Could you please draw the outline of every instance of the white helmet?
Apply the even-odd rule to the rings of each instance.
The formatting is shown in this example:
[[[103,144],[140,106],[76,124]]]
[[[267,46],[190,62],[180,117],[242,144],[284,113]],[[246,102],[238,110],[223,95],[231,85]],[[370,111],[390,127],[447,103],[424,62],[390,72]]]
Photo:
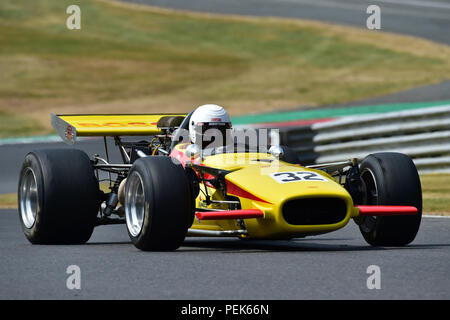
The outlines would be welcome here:
[[[225,139],[227,134],[226,130],[231,128],[231,123],[230,118],[228,114],[225,109],[220,106],[212,104],[207,104],[198,107],[193,113],[190,119],[189,126],[189,131],[190,139],[192,143],[198,143],[197,139],[201,136],[203,138],[204,133],[209,129],[218,129],[223,135],[223,139]]]

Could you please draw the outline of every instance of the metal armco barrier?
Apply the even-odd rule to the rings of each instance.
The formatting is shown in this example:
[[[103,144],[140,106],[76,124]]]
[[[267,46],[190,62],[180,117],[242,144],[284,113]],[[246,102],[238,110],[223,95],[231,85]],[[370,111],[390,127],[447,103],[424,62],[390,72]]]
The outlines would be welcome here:
[[[361,160],[369,154],[379,152],[400,152],[411,156],[420,173],[437,172],[450,172],[450,105],[432,107],[388,113],[342,117],[332,121],[316,123],[309,126],[280,128],[280,144],[291,146],[298,154],[302,164],[322,163],[357,158]]]

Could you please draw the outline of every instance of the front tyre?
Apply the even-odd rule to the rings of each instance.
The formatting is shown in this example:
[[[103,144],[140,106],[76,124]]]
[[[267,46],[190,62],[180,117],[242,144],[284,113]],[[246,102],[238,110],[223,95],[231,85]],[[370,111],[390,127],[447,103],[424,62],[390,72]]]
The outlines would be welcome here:
[[[189,187],[189,183],[181,164],[174,164],[176,160],[166,156],[154,156],[137,159],[130,171],[127,179],[125,195],[125,209],[126,223],[129,236],[135,246],[143,251],[161,251],[176,250],[183,242],[192,219],[191,191]]]
[[[398,153],[376,153],[368,156],[362,161],[360,166],[361,176],[367,190],[365,204],[372,205],[404,205],[417,207],[418,211],[417,215],[403,216],[388,216],[366,217],[358,217],[356,221],[364,238],[370,245],[377,246],[403,246],[408,244],[413,241],[418,231],[420,225],[422,213],[422,196],[420,179],[416,168],[411,158],[406,155]]]
[[[45,149],[32,152],[26,156],[21,169],[18,191],[19,215],[23,231],[28,240],[34,244],[81,244],[88,241],[93,231],[100,203],[98,182],[95,176],[93,167],[88,156],[82,151],[74,149]]]

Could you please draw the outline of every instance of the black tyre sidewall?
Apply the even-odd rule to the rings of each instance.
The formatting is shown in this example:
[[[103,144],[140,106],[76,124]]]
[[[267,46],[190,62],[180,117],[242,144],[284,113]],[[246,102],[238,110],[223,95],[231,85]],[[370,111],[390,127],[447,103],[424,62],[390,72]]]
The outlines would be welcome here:
[[[88,156],[80,150],[74,149],[44,149],[28,153],[22,166],[19,184],[20,187],[24,172],[29,166],[35,174],[38,192],[38,208],[35,223],[31,228],[26,228],[23,222],[22,215],[19,214],[23,232],[30,242],[36,244],[81,244],[88,241],[93,231],[100,203],[98,182],[95,176],[93,167]]]
[[[377,153],[368,156],[362,162],[360,168],[362,174],[369,169],[372,173],[376,182],[378,193],[378,202],[374,205],[402,205],[413,206],[418,209],[418,214],[407,216],[382,216],[376,217],[376,222],[374,227],[369,232],[360,226],[361,233],[368,243],[375,246],[400,246],[408,244],[413,241],[418,231],[420,225],[422,213],[422,196],[420,179],[415,166],[411,158],[406,155],[398,153]]]
[[[29,153],[26,157],[22,165],[19,181],[19,189],[22,183],[22,179],[24,178],[24,173],[27,168],[31,168],[35,174],[37,186],[38,196],[38,206],[34,224],[31,228],[27,228],[24,223],[22,216],[20,212],[20,206],[21,196],[20,189],[18,193],[19,207],[19,216],[23,232],[29,241],[34,244],[39,244],[49,242],[50,234],[46,230],[46,224],[45,219],[42,212],[44,195],[44,191],[42,186],[44,185],[42,173],[41,165],[37,157],[33,153]]]
[[[137,236],[133,236],[127,228],[128,233],[134,245],[138,248],[145,251],[162,251],[175,250],[181,245],[185,238],[192,214],[192,210],[191,191],[188,184],[188,180],[181,164],[176,164],[176,160],[165,156],[154,156],[139,159],[135,162],[129,173],[130,177],[136,170],[142,179],[146,204],[143,225],[141,231]],[[128,184],[126,187],[126,193],[128,193]]]

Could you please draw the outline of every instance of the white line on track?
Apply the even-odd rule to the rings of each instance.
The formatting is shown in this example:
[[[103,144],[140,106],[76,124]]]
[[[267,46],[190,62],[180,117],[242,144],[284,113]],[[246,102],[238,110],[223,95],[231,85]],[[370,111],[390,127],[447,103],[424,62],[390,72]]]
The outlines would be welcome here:
[[[422,215],[423,218],[440,218],[449,219],[450,217],[450,216],[446,216],[434,215]]]
[[[31,137],[15,138],[10,138],[0,139],[0,146],[7,145],[26,144],[41,143],[45,143],[58,142],[62,141],[60,137],[55,135],[53,136],[54,135],[50,136]]]
[[[0,139],[0,147],[2,146],[15,145],[27,144],[46,143],[50,143],[63,142],[63,141],[59,136],[55,135],[50,135],[52,136],[46,136],[15,138],[10,138]],[[98,139],[98,137],[77,137],[77,142],[88,140]]]

